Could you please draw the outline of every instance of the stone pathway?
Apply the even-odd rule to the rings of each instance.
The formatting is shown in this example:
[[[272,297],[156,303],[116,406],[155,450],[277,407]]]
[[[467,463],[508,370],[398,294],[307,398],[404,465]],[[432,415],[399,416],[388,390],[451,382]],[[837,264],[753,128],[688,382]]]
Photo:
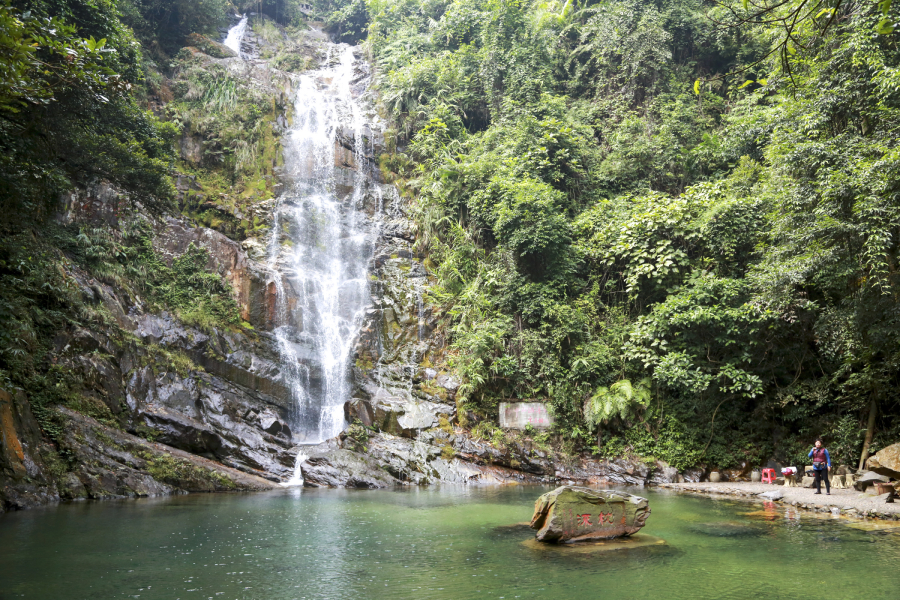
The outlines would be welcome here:
[[[657,487],[686,492],[713,495],[719,494],[739,497],[763,499],[757,497],[758,494],[777,490],[783,492],[784,496],[777,502],[820,512],[830,512],[847,516],[872,517],[886,519],[900,520],[900,497],[893,503],[886,503],[882,498],[864,494],[853,489],[831,489],[831,495],[826,495],[824,490],[821,495],[816,495],[814,489],[745,482],[732,482],[712,483],[683,483],[661,484]]]

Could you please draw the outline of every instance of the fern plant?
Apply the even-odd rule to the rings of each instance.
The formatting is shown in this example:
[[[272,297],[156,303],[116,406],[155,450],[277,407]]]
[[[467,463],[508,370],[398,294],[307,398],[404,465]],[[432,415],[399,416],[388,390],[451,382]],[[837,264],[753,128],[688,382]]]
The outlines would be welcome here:
[[[625,420],[633,416],[637,411],[645,409],[649,403],[651,396],[651,382],[650,378],[645,378],[634,384],[628,379],[621,380],[608,387],[601,387],[585,402],[584,409],[585,420],[593,427],[606,422],[615,417]]]

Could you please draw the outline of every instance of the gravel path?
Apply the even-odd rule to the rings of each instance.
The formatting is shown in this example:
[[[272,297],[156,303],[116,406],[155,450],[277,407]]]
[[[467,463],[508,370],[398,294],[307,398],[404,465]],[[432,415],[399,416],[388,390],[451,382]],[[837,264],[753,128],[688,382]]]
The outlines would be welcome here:
[[[861,493],[853,489],[832,489],[830,497],[823,491],[821,495],[816,495],[814,489],[780,486],[768,484],[744,482],[705,483],[682,483],[664,484],[659,487],[680,491],[707,494],[720,494],[751,498],[761,493],[777,490],[784,492],[784,497],[779,502],[813,510],[832,512],[836,509],[847,516],[866,516],[900,520],[900,497],[893,503],[887,503],[882,499]]]

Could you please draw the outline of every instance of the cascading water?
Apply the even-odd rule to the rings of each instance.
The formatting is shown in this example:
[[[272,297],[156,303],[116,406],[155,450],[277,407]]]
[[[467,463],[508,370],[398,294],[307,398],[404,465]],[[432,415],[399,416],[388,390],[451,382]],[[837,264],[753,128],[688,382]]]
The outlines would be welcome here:
[[[245,15],[240,18],[240,21],[229,30],[223,44],[237,53],[238,56],[243,58],[243,55],[241,51],[241,43],[246,33],[248,22],[248,17]]]
[[[361,209],[368,182],[363,133],[366,123],[362,109],[352,92],[358,65],[351,46],[329,44],[325,65],[321,69],[300,75],[295,83],[296,96],[293,125],[283,138],[287,189],[278,199],[269,246],[269,266],[274,276],[275,301],[274,333],[278,343],[284,377],[294,396],[293,429],[295,442],[314,443],[335,436],[345,427],[343,405],[350,397],[350,363],[363,315],[371,300],[368,279],[369,261],[373,253],[374,224]]]

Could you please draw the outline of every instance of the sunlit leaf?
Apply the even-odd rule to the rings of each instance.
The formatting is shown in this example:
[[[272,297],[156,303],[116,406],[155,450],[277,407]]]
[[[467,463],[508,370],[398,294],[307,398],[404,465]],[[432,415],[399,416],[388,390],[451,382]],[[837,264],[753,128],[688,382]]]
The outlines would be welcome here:
[[[875,29],[876,33],[880,34],[885,35],[893,33],[895,26],[890,19],[884,18],[876,25]]]

